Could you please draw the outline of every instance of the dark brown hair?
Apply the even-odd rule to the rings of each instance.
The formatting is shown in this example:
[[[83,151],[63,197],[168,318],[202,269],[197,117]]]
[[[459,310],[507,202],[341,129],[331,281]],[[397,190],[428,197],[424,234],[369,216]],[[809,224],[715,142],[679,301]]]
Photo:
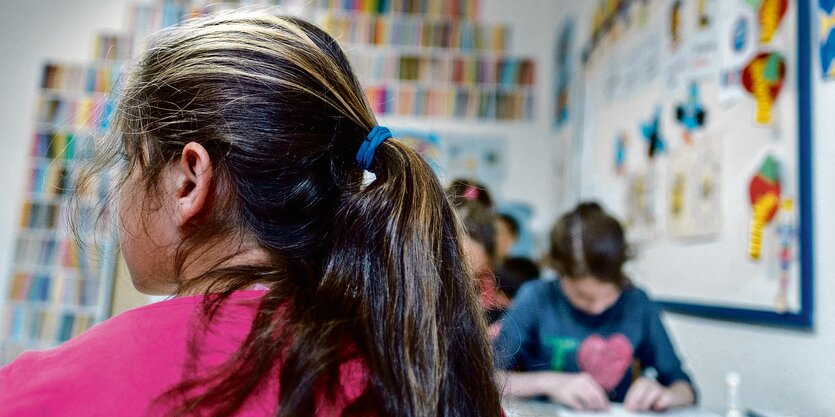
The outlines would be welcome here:
[[[575,209],[559,218],[551,231],[550,238],[549,262],[563,278],[568,279],[591,276],[603,282],[610,282],[620,286],[625,286],[630,282],[621,269],[628,258],[628,250],[623,229],[618,221],[604,211],[596,202],[585,202],[579,204]]]
[[[362,141],[377,122],[343,52],[329,35],[306,21],[254,12],[239,12],[196,19],[162,34],[129,74],[113,122],[113,140],[102,144],[96,164],[83,175],[82,184],[115,165],[121,174],[113,189],[118,190],[130,171],[138,168],[148,191],[157,191],[160,172],[180,155],[185,144],[196,141],[208,151],[214,169],[212,207],[188,231],[176,253],[179,291],[208,284],[207,321],[231,292],[260,282],[268,287],[250,331],[239,352],[214,374],[183,381],[164,396],[178,400],[172,415],[235,415],[250,395],[272,379],[280,364],[277,417],[315,415],[317,394],[337,391],[335,373],[345,360],[345,343],[355,346],[369,373],[369,384],[364,394],[344,411],[344,415],[418,416],[501,416],[500,399],[495,383],[485,325],[478,306],[476,285],[462,264],[461,228],[439,182],[422,158],[402,143],[391,139],[377,149],[372,169],[377,179],[363,186],[363,171],[355,166],[355,156]],[[268,264],[214,268],[199,277],[181,276],[187,253],[209,243],[231,239],[252,238],[272,256]]]
[[[467,235],[474,241],[483,246],[492,264],[496,262],[496,236],[495,223],[497,218],[492,197],[485,186],[471,179],[457,179],[452,181],[447,188],[446,192],[463,224]]]

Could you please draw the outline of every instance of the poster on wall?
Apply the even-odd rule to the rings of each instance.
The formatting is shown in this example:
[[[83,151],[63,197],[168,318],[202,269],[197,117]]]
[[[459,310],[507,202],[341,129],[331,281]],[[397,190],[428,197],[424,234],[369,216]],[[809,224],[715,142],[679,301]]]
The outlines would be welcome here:
[[[835,0],[817,0],[818,16],[817,22],[818,24],[818,31],[819,53],[821,68],[821,75],[824,80],[832,80],[835,76],[835,45],[835,14]]]
[[[718,236],[721,231],[722,220],[721,201],[721,166],[720,149],[712,139],[707,139],[702,143],[689,147],[680,148],[670,155],[669,164],[667,212],[668,235],[680,239],[709,238]]]
[[[718,0],[697,0],[695,4],[696,10],[688,14],[688,18],[695,21],[691,23],[695,29],[689,44],[689,68],[688,72],[691,80],[695,80],[715,77],[719,66],[719,37],[715,29],[719,4]]]
[[[759,43],[755,38],[757,27],[756,10],[747,3],[739,0],[721,2],[721,11],[717,31],[720,64],[719,101],[726,105],[734,103],[745,96],[741,81],[742,70],[754,54]]]
[[[567,19],[563,24],[558,33],[555,50],[554,93],[554,127],[559,130],[568,121],[571,102],[570,88],[572,80],[573,58],[573,38],[574,24],[573,20]]]
[[[578,142],[581,146],[578,171],[580,199],[600,200],[625,224],[629,241],[639,247],[638,255],[629,264],[636,282],[652,291],[661,305],[671,311],[729,319],[808,328],[812,323],[812,183],[811,80],[811,36],[819,37],[822,75],[834,74],[835,46],[826,51],[835,21],[835,0],[815,2],[816,10],[808,0],[668,0],[648,3],[647,26],[633,25],[608,44],[592,41],[592,34],[579,34],[587,45],[598,45],[582,68],[584,102]],[[635,56],[652,56],[653,39],[659,39],[659,76],[622,82],[624,73],[647,74],[650,63],[634,64]],[[810,32],[813,16],[820,32]]]
[[[678,89],[680,85],[690,79],[690,55],[691,51],[688,43],[690,34],[687,29],[689,20],[685,19],[686,9],[685,11],[686,3],[684,0],[675,0],[668,4],[667,8],[663,13],[664,20],[663,25],[666,29],[667,48],[665,71],[667,88],[674,90]]]
[[[474,179],[496,188],[506,180],[507,162],[505,158],[508,152],[505,137],[470,134],[453,133],[444,135],[445,149],[445,155],[443,167],[444,175],[448,180],[465,177]]]
[[[630,242],[638,244],[651,242],[659,233],[658,227],[659,223],[659,214],[658,178],[657,173],[652,167],[642,172],[638,172],[628,176],[627,190],[626,195],[625,228]]]
[[[439,135],[433,132],[417,130],[408,128],[401,128],[393,127],[392,132],[394,137],[410,146],[413,150],[423,157],[436,174],[440,174],[443,157],[442,152],[441,141]]]

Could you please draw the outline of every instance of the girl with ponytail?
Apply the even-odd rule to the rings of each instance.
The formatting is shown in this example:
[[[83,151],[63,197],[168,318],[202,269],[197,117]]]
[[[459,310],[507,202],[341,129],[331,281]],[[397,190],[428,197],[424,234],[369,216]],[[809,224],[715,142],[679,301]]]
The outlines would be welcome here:
[[[163,33],[128,74],[114,118],[112,134],[98,148],[97,161],[82,175],[79,187],[111,169],[120,173],[110,197],[117,209],[120,246],[134,285],[144,293],[174,295],[171,299],[120,314],[50,352],[28,352],[0,371],[0,416],[502,416],[476,283],[463,265],[462,228],[429,165],[377,123],[346,58],[332,37],[305,21],[254,12],[236,12],[194,20]],[[364,181],[365,170],[375,174],[372,182]]]

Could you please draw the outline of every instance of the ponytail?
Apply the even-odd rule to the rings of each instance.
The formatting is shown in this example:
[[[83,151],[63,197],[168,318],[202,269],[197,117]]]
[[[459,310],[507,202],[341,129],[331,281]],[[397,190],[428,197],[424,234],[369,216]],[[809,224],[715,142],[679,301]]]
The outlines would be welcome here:
[[[334,243],[316,296],[318,305],[339,305],[350,321],[355,341],[361,348],[371,376],[369,384],[382,415],[429,416],[500,415],[500,401],[493,378],[491,353],[477,300],[476,281],[467,275],[459,239],[463,235],[452,208],[431,168],[416,153],[400,142],[390,140],[380,147],[375,162],[376,179],[368,185],[347,196],[335,218]]]
[[[277,417],[309,417],[321,412],[322,404],[347,404],[342,416],[501,416],[500,397],[494,380],[490,347],[478,302],[476,280],[468,275],[461,243],[462,229],[441,186],[428,164],[412,150],[394,139],[377,145],[367,160],[377,178],[366,186],[354,160],[364,137],[376,123],[362,90],[337,42],[318,27],[301,20],[240,11],[194,20],[163,34],[134,69],[113,119],[117,132],[130,166],[145,153],[148,160],[139,165],[152,191],[155,177],[190,140],[202,144],[209,152],[217,177],[217,201],[205,220],[182,236],[175,263],[180,272],[188,254],[206,247],[207,236],[223,243],[230,234],[262,248],[268,259],[261,264],[231,266],[218,262],[196,277],[176,276],[182,288],[190,282],[207,291],[205,310],[207,327],[229,293],[258,284],[267,286],[251,328],[239,350],[228,361],[215,368],[200,367],[198,354],[193,355],[195,372],[159,397],[156,404],[167,410],[151,414],[234,416],[254,394],[271,388],[278,374]],[[361,362],[366,384],[346,383],[341,372],[346,364]],[[199,352],[200,342],[195,336],[190,347]],[[362,393],[345,393],[359,385]]]

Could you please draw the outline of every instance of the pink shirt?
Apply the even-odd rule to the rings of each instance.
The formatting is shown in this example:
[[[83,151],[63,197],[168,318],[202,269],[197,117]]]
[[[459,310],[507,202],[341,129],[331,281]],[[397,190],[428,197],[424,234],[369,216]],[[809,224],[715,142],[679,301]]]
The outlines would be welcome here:
[[[25,353],[0,371],[0,417],[69,416],[144,416],[153,400],[180,380],[187,357],[190,337],[197,327],[203,296],[189,296],[171,299],[131,310],[105,321],[55,349]],[[223,305],[207,333],[200,340],[200,363],[209,366],[221,363],[237,350],[248,332],[257,309],[257,301],[263,291],[237,291]],[[339,416],[344,405],[353,401],[362,393],[367,381],[361,360],[345,362],[340,368],[340,380],[344,391],[335,396],[338,404],[322,404],[321,416]],[[271,384],[276,389],[258,390],[263,393],[252,398],[238,416],[271,416],[275,414],[277,381],[276,377]]]

